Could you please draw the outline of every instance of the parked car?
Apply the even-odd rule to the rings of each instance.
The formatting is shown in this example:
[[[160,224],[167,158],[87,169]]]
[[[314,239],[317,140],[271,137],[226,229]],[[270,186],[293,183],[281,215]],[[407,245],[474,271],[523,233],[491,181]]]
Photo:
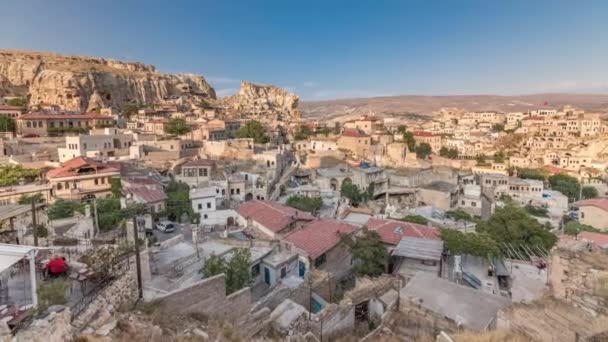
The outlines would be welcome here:
[[[175,223],[174,223],[170,221],[160,221],[156,226],[157,230],[158,230],[165,233],[170,233],[175,231]]]

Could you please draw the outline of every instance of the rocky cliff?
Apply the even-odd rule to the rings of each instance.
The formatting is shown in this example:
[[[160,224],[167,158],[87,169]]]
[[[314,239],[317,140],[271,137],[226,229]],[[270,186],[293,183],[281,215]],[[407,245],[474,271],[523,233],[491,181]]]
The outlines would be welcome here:
[[[0,96],[17,96],[26,97],[31,105],[45,103],[58,105],[66,110],[82,111],[111,106],[117,108],[126,103],[133,103],[149,105],[169,102],[191,106],[200,103],[200,99],[216,99],[215,91],[202,76],[186,74],[162,74],[156,71],[155,67],[141,63],[122,62],[109,59],[75,56],[66,56],[46,53],[0,50]]]
[[[235,95],[226,97],[222,100],[222,104],[230,111],[252,118],[258,119],[264,121],[271,121],[276,120],[281,121],[300,120],[300,113],[298,107],[299,100],[298,96],[283,89],[274,86],[258,85],[250,82],[242,81],[239,92]]]

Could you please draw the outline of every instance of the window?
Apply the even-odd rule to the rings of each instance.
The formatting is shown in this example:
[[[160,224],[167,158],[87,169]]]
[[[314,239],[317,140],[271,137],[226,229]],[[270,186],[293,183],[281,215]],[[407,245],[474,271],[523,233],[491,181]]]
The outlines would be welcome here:
[[[99,183],[98,179],[96,177],[94,180],[95,185],[98,185]]]
[[[200,203],[199,202],[198,207],[199,210],[202,209],[202,203]]]
[[[319,267],[323,265],[326,261],[326,254],[323,254],[315,259],[314,263],[315,267]]]
[[[234,189],[230,189],[231,195],[234,195],[235,194]]]
[[[222,189],[221,191],[222,195],[225,195],[225,189]]]
[[[211,203],[209,202],[207,202],[207,208],[210,209],[211,207]]]
[[[236,191],[237,195],[240,194],[240,188],[237,188]]]
[[[203,218],[206,219],[208,218],[208,215],[206,214],[204,214]]]
[[[58,183],[56,186],[57,190],[62,190],[63,186],[62,187],[62,183]]]
[[[208,172],[207,168],[203,168],[203,176],[206,177],[208,176]]]
[[[281,270],[281,278],[285,278],[286,276],[286,269],[284,266]]]
[[[476,207],[476,202],[472,201],[471,204],[472,207]]]
[[[216,188],[216,194],[219,194],[219,189]]]

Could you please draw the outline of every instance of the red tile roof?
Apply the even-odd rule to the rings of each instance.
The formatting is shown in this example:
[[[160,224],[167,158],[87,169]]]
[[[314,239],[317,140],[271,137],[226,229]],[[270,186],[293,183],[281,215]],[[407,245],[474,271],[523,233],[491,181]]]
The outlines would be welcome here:
[[[236,210],[238,214],[245,218],[250,218],[273,232],[278,233],[284,229],[289,225],[299,220],[309,221],[315,219],[311,214],[289,207],[281,205],[275,202],[256,200],[251,200],[240,205]]]
[[[592,232],[588,232],[584,231],[584,232],[579,233],[577,237],[580,240],[587,240],[592,242],[596,245],[601,248],[608,248],[608,234],[604,234]]]
[[[351,137],[368,137],[370,136],[366,134],[359,131],[355,129],[345,129],[342,134],[342,136]]]
[[[55,114],[39,112],[31,113],[22,115],[21,118],[26,120],[29,119],[112,119],[112,116],[103,115],[99,113],[93,113],[95,112],[90,113],[72,114],[65,113]]]
[[[98,162],[86,157],[78,157],[71,160],[65,162],[59,167],[48,171],[46,176],[50,179],[67,177],[79,175],[79,169],[85,166],[88,166],[94,169],[95,173],[102,174],[111,173],[115,173],[119,171],[117,168]]]
[[[419,224],[412,223],[394,220],[379,219],[375,218],[370,218],[367,223],[366,226],[369,230],[376,231],[380,237],[381,241],[388,244],[397,246],[402,237],[410,237],[434,240],[441,240],[439,232],[436,228]]]
[[[341,234],[350,234],[355,231],[355,227],[345,222],[332,219],[318,219],[304,225],[303,227],[291,233],[284,237],[285,240],[290,242],[298,248],[306,252],[310,258],[315,259],[333,248],[340,243]]]
[[[608,211],[608,198],[594,198],[592,199],[588,199],[580,201],[576,203],[579,207],[584,206],[591,206],[596,207],[605,211]]]
[[[433,133],[424,131],[416,131],[415,133],[414,131],[414,136],[427,137],[433,137],[434,135]]]
[[[0,110],[7,110],[18,111],[22,108],[16,106],[4,105],[0,105]]]

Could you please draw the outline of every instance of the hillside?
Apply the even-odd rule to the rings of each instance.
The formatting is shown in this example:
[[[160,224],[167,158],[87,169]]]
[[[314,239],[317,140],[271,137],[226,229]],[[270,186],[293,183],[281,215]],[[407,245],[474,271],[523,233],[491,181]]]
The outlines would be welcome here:
[[[203,99],[216,99],[215,91],[202,76],[187,74],[161,74],[152,66],[137,62],[124,62],[108,59],[91,57],[59,55],[43,52],[0,50],[0,96],[17,96],[27,98],[30,105],[45,103],[60,105],[64,110],[83,111],[110,106],[117,108],[128,102],[143,105],[157,104],[169,101],[178,102],[185,105],[196,105]]]
[[[321,101],[307,101],[301,102],[300,107],[305,118],[315,118],[336,119],[344,117],[366,114],[371,111],[377,113],[405,115],[411,113],[430,115],[439,108],[446,107],[456,107],[474,111],[491,110],[505,112],[522,111],[539,108],[558,108],[568,104],[591,111],[608,111],[608,94],[569,94],[551,93],[549,94],[536,94],[516,96],[481,95],[443,96],[417,96],[413,95],[344,99]]]

